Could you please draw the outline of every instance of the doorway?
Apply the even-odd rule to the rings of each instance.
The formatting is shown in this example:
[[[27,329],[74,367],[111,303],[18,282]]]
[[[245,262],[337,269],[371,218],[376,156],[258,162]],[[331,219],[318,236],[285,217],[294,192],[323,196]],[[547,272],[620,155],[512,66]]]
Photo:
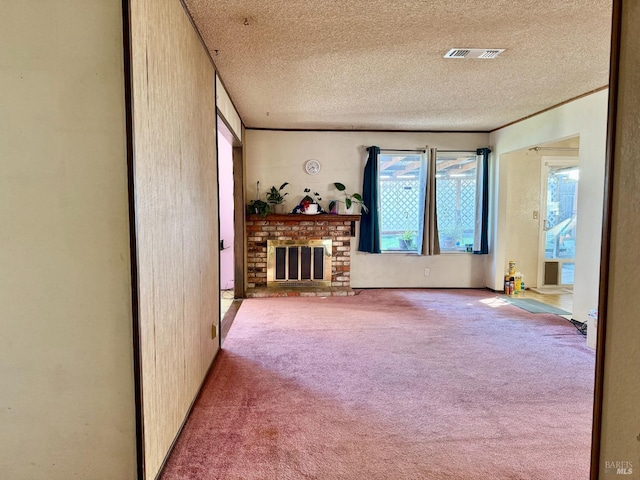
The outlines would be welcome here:
[[[220,116],[217,117],[217,140],[219,197],[220,261],[220,318],[223,319],[234,299],[235,269],[234,270],[235,258],[234,248],[235,240],[234,173],[233,156],[233,146],[234,138],[229,129]]]
[[[575,260],[575,247],[579,173],[578,164],[578,157],[542,157],[542,165],[541,206],[542,218],[540,222],[540,241],[538,269],[538,285],[544,289],[555,288],[571,289],[574,282]]]
[[[244,186],[243,149],[242,144],[221,115],[217,115],[218,186],[219,200],[218,208],[219,212],[219,233],[220,243],[219,248],[220,262],[219,283],[220,305],[220,346],[229,330],[244,296],[244,270],[245,266],[244,247]]]

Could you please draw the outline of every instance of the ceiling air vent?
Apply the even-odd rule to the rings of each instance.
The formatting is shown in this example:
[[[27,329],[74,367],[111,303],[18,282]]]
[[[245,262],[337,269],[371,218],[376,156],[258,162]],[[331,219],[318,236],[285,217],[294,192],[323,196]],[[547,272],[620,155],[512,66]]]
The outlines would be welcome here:
[[[445,58],[465,58],[472,51],[469,49],[451,49],[445,56]]]
[[[444,55],[444,58],[481,58],[485,59],[490,58],[495,58],[506,49],[484,49],[462,48],[453,48]]]

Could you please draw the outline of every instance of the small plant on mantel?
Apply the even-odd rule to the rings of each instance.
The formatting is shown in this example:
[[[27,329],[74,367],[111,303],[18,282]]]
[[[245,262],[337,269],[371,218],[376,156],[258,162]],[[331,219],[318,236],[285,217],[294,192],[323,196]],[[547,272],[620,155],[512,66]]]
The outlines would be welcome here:
[[[279,188],[272,186],[266,195],[268,203],[273,204],[280,204],[284,202],[284,197],[289,194],[285,192],[284,194],[281,193],[284,188],[288,185],[288,182],[284,182]]]
[[[338,182],[334,182],[334,185],[338,191],[342,192],[345,197],[344,203],[347,211],[349,211],[354,204],[360,204],[363,211],[366,213],[369,211],[367,207],[363,202],[362,196],[358,193],[350,193],[352,194],[346,192],[346,186],[343,184]]]
[[[283,213],[283,209],[284,197],[289,193],[281,193],[284,188],[289,185],[287,181],[278,188],[272,186],[266,195],[267,200],[269,204],[273,206],[274,213]]]
[[[268,203],[260,199],[260,183],[258,180],[256,183],[256,188],[257,200],[251,200],[246,207],[246,214],[258,214],[262,217],[266,217],[266,215],[270,213],[271,209]]]
[[[261,200],[253,200],[249,202],[246,208],[247,214],[258,214],[262,217],[266,217],[271,211],[270,207],[268,203]]]

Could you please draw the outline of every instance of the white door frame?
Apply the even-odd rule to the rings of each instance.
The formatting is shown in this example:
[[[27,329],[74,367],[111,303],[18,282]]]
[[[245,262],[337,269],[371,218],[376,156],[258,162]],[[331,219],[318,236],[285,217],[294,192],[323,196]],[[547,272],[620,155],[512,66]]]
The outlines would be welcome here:
[[[547,213],[547,191],[549,166],[579,166],[579,156],[541,156],[541,172],[540,209],[539,218],[540,220],[539,233],[538,264],[537,273],[537,282],[538,288],[548,286],[544,284],[544,278],[546,239],[546,232],[545,228]],[[566,262],[561,259],[557,259],[558,264],[575,262],[575,258],[570,262]],[[568,286],[559,283],[556,285],[552,285],[557,287]],[[561,264],[559,267],[559,275],[561,275]],[[562,281],[559,278],[558,282]]]

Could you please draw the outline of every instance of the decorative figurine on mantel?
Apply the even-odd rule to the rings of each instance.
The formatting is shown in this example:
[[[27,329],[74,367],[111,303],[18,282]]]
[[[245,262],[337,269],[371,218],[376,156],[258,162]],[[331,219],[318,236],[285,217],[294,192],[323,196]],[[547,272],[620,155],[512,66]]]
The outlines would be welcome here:
[[[318,202],[322,200],[321,195],[317,192],[313,192],[313,197],[310,196],[311,191],[308,187],[304,189],[305,195],[298,206],[294,208],[291,213],[298,214],[314,215],[323,213],[327,213],[321,206]]]

